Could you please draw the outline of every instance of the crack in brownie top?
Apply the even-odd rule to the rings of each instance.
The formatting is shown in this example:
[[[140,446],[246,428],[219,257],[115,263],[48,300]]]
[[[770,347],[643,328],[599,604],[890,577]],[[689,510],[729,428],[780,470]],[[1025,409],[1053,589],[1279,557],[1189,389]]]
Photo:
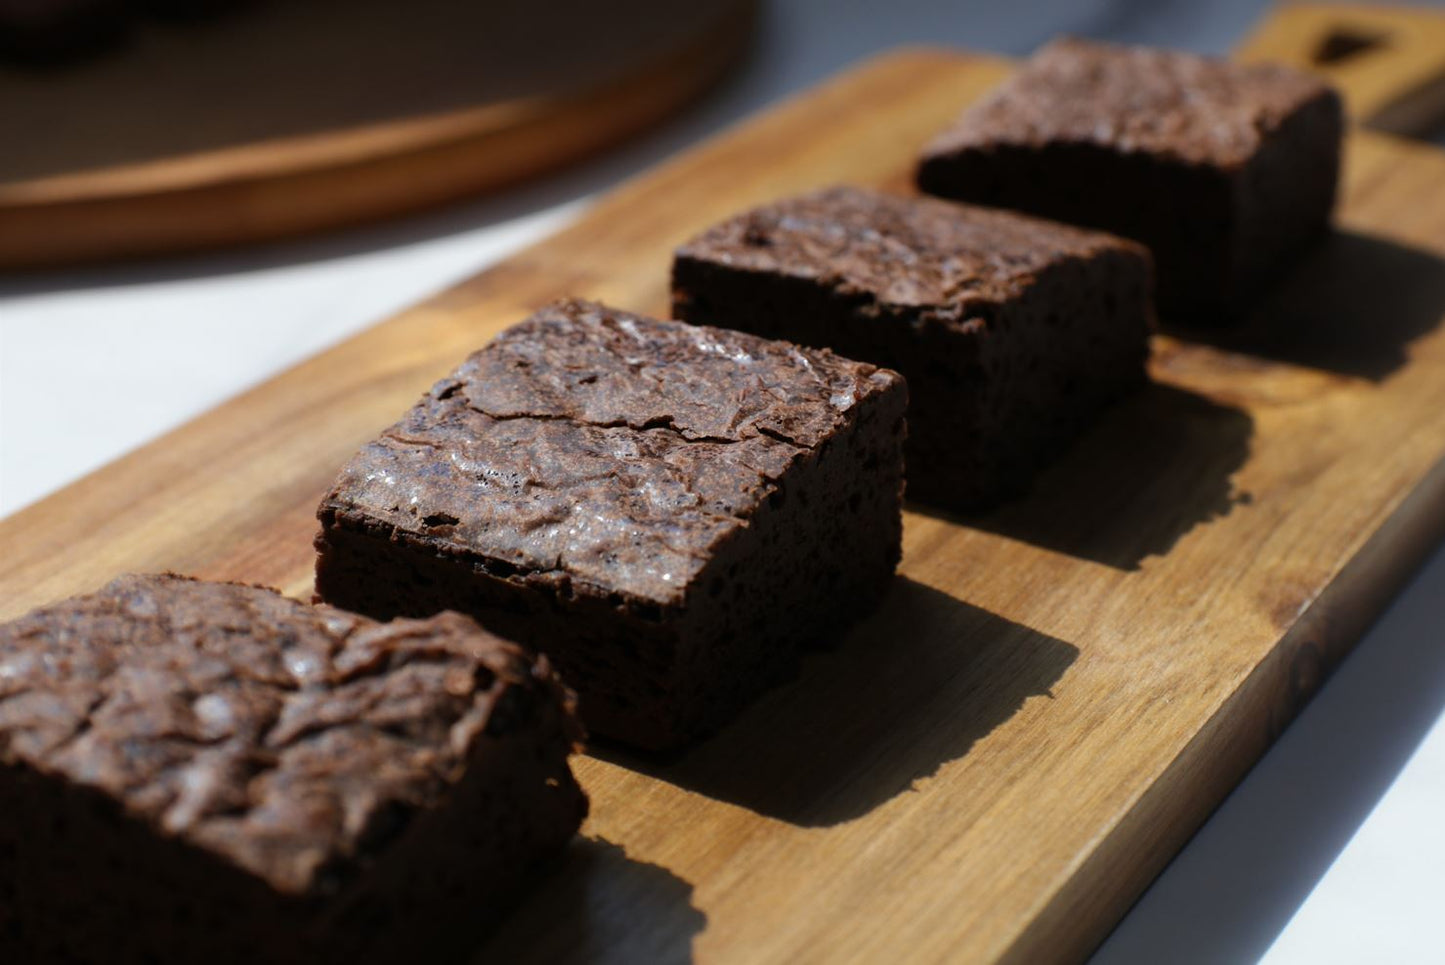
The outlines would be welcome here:
[[[323,895],[342,887],[367,856],[383,848],[414,810],[433,805],[460,776],[473,743],[485,730],[505,725],[505,693],[518,686],[559,690],[545,664],[454,613],[384,624],[327,607],[309,607],[262,588],[195,581],[175,576],[126,576],[93,594],[44,608],[0,628],[0,762],[63,777],[114,798],[130,815],[225,858],[290,895]]]
[[[820,351],[730,331],[655,320],[580,300],[554,303],[505,332],[436,386],[400,421],[348,463],[320,509],[340,522],[401,530],[447,551],[476,557],[514,579],[588,585],[600,592],[660,605],[678,605],[715,544],[743,526],[792,462],[855,418],[858,401],[899,385],[900,375]]]
[[[857,397],[890,380],[873,366],[852,362],[825,351],[810,350],[733,331],[655,320],[576,300],[555,304],[499,335],[489,347],[471,357],[455,376],[468,407],[494,418],[559,418],[600,428],[669,429],[688,440],[739,442],[762,435],[802,448],[813,448],[845,422]]]
[[[1123,249],[1144,253],[1137,245],[1104,233],[1081,229],[1005,211],[925,198],[906,197],[841,185],[769,204],[710,228],[678,249],[677,257],[721,264],[733,269],[780,274],[813,281],[877,305],[928,308],[928,320],[948,324],[980,324],[975,316],[1022,293],[1042,270],[1063,259],[1088,258],[1108,249]]]
[[[1041,48],[1010,78],[962,115],[957,126],[941,134],[925,151],[925,156],[944,156],[971,148],[988,149],[995,146],[1039,147],[1051,143],[1089,144],[1129,153],[1144,153],[1202,165],[1238,166],[1247,161],[1286,117],[1313,99],[1334,96],[1327,84],[1305,73],[1275,64],[1237,64],[1187,53],[1063,38]]]

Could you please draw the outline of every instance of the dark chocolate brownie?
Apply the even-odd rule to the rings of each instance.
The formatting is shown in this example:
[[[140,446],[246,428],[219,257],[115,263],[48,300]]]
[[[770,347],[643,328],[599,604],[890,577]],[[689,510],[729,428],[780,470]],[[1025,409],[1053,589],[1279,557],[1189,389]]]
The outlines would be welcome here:
[[[673,268],[674,314],[679,318],[819,346],[897,370],[908,379],[910,397],[907,467],[909,499],[960,511],[976,511],[1024,489],[1031,476],[1107,403],[1142,384],[1152,318],[1149,257],[1141,246],[1114,237],[994,210],[842,186],[766,205],[709,229],[677,250]]]
[[[559,850],[576,832],[587,805],[566,764],[580,734],[566,693],[546,663],[453,613],[388,624],[287,599],[270,590],[163,576],[128,576],[95,593],[46,607],[0,629],[0,962],[330,962],[432,960],[475,947],[477,931],[539,863]]]
[[[851,617],[874,604],[888,586],[900,555],[905,383],[897,374],[818,351],[741,334],[646,318],[585,302],[564,300],[509,329],[434,387],[408,414],[350,461],[321,505],[317,589],[324,600],[381,617],[457,609],[548,653],[578,698],[590,731],[649,749],[675,746],[716,729],[757,693],[793,672],[801,646],[828,638]]]
[[[1006,207],[1107,230],[1141,241],[1153,250],[1158,267],[1160,311],[1165,319],[1215,325],[1230,318],[1303,247],[1327,230],[1339,172],[1343,109],[1337,93],[1316,77],[1275,64],[1241,65],[1184,53],[1063,39],[1041,48],[1021,69],[925,149],[916,177],[923,191],[949,198]]]

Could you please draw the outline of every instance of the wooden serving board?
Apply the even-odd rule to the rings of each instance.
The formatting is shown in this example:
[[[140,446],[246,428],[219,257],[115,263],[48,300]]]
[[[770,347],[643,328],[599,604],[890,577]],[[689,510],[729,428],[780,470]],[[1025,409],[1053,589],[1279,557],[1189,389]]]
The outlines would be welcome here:
[[[513,184],[600,150],[660,120],[713,84],[740,55],[751,35],[756,0],[693,0],[683,8],[667,0],[615,0],[606,4],[573,3],[560,9],[521,2],[459,3],[453,0],[312,0],[244,5],[230,15],[192,24],[139,24],[116,50],[62,69],[26,70],[0,65],[0,120],[11,137],[0,154],[0,270],[142,256],[275,239],[404,213]]]
[[[671,762],[641,761],[611,750],[577,762],[593,806],[583,840],[481,950],[488,961],[725,962],[1043,961],[1077,959],[1093,947],[1277,734],[1445,530],[1445,153],[1359,130],[1350,135],[1339,229],[1262,305],[1248,337],[1220,347],[1158,336],[1152,366],[1157,384],[1115,409],[1041,478],[1031,495],[976,521],[908,512],[902,573],[888,601],[835,651],[808,658],[798,681],[770,694],[720,735]],[[879,58],[639,178],[597,205],[571,229],[268,382],[0,524],[0,617],[97,586],[121,570],[164,570],[273,584],[303,598],[311,592],[313,509],[342,461],[469,352],[540,304],[569,292],[652,313],[664,312],[670,249],[700,227],[764,199],[840,181],[901,186],[917,146],[1010,69],[1006,60],[915,50]]]

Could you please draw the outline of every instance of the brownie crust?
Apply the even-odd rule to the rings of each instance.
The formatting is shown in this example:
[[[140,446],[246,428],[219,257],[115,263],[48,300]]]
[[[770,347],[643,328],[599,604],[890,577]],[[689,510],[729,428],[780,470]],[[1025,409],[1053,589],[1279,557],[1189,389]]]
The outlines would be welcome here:
[[[582,716],[594,733],[650,748],[674,746],[715,729],[751,697],[792,670],[800,648],[879,598],[901,553],[901,450],[906,389],[899,375],[833,355],[735,333],[654,320],[585,302],[564,300],[510,329],[435,386],[404,418],[350,461],[319,508],[317,590],[324,600],[382,617],[456,608],[547,652],[579,696]]]
[[[901,372],[909,382],[908,492],[910,499],[965,513],[980,510],[1027,487],[1029,479],[1107,403],[1142,384],[1152,322],[1150,260],[1141,246],[1115,237],[1001,211],[920,198],[908,198],[852,187],[836,187],[769,204],[717,225],[678,248],[673,265],[673,314],[695,323],[727,326],[835,350]]]
[[[1105,44],[1066,38],[1044,46],[1015,74],[924,149],[916,175],[920,189],[942,197],[1004,207],[1105,230],[1139,240],[1152,249],[1158,263],[1160,310],[1166,319],[1218,324],[1238,314],[1263,285],[1327,228],[1336,192],[1343,121],[1340,97],[1314,76],[1275,64],[1244,65],[1173,51]]]
[[[384,624],[326,607],[308,607],[265,589],[163,576],[131,576],[0,627],[0,799],[7,819],[0,831],[0,889],[10,913],[0,929],[0,950],[9,961],[374,961],[418,946],[440,956],[462,952],[509,891],[574,835],[587,807],[566,762],[581,734],[566,694],[546,663],[455,614]]]

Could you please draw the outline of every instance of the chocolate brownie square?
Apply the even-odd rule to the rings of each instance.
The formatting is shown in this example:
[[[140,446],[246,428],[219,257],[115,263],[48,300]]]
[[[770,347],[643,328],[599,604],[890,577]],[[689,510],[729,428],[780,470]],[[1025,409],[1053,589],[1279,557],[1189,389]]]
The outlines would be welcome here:
[[[674,315],[694,323],[723,326],[823,347],[896,370],[907,378],[911,399],[906,463],[909,499],[957,511],[977,511],[1025,489],[1031,477],[1109,402],[1143,384],[1152,318],[1150,261],[1144,248],[1121,239],[1006,212],[840,186],[769,204],[711,228],[677,249],[673,269]]]
[[[587,807],[566,763],[580,734],[567,694],[546,664],[457,614],[384,624],[326,607],[307,606],[265,589],[163,576],[128,576],[90,594],[35,611],[0,628],[0,958],[7,962],[356,962],[448,959],[476,944],[476,934],[532,871],[574,836]]]
[[[346,466],[319,508],[317,591],[339,606],[385,617],[456,609],[546,652],[579,696],[580,711],[591,732],[646,748],[673,747],[718,728],[759,692],[793,672],[801,647],[822,640],[881,598],[900,558],[905,385],[898,374],[822,352],[733,332],[660,321],[581,301],[562,301],[514,326],[471,357]]]
[[[1063,39],[1044,46],[1012,76],[925,149],[916,175],[921,190],[943,197],[1009,208],[1106,230],[1143,242],[1153,250],[1158,267],[1160,312],[1166,320],[1215,325],[1230,318],[1304,247],[1327,230],[1338,178],[1343,121],[1340,97],[1314,76],[1279,65],[1231,63],[1185,53]]]

